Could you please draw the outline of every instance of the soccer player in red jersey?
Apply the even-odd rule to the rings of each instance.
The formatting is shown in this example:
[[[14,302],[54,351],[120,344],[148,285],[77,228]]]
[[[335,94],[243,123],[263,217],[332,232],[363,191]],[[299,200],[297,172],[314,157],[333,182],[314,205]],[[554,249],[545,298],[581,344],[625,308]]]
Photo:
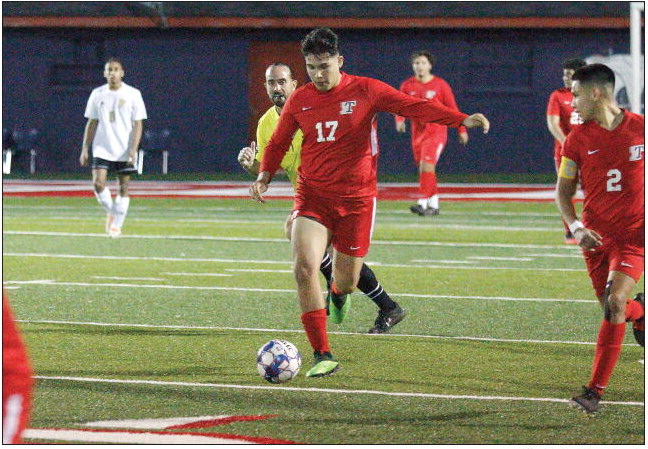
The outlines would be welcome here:
[[[368,252],[374,223],[377,186],[376,176],[377,160],[376,131],[372,125],[378,112],[383,111],[422,121],[433,121],[450,126],[482,127],[488,133],[489,121],[481,114],[467,115],[436,102],[409,96],[375,79],[349,75],[340,71],[345,58],[339,54],[337,34],[327,28],[317,28],[307,35],[301,43],[307,71],[312,82],[296,90],[285,103],[276,129],[266,148],[257,179],[250,187],[250,195],[261,203],[273,175],[279,166],[298,128],[304,135],[294,209],[294,219],[291,239],[298,296],[302,312],[301,319],[315,356],[315,365],[307,372],[306,377],[319,377],[331,374],[338,369],[339,363],[331,354],[327,335],[325,302],[321,295],[318,274],[321,259],[330,243],[333,247],[333,280],[329,299],[341,306],[357,284],[363,259]]]
[[[12,315],[5,292],[3,290],[2,309],[3,307],[2,333],[2,444],[17,444],[21,442],[21,434],[26,427],[29,419],[31,399],[31,391],[33,382],[31,369],[25,348]]]
[[[643,273],[645,240],[644,169],[644,117],[619,108],[613,99],[615,77],[611,68],[601,64],[592,64],[577,70],[572,79],[573,105],[585,122],[571,131],[564,144],[556,191],[556,201],[563,218],[582,248],[591,281],[604,313],[597,341],[591,378],[582,395],[572,398],[571,403],[588,413],[596,412],[601,397],[619,357],[627,321],[632,322],[635,337],[640,345],[644,344],[644,307],[643,294],[639,294],[634,300],[627,299]],[[577,218],[571,199],[576,189],[579,173],[585,197],[581,222]]]
[[[565,87],[554,90],[550,96],[547,107],[547,126],[554,138],[554,160],[557,173],[560,167],[562,147],[567,136],[574,127],[582,123],[580,116],[574,109],[572,105],[573,96],[571,90],[571,85],[573,73],[578,69],[586,65],[585,61],[581,59],[569,59],[562,64],[563,74],[562,79]],[[565,244],[577,244],[576,240],[571,233],[567,224],[563,219],[563,223],[565,230]]]
[[[447,127],[442,124],[411,119],[411,130],[412,148],[415,161],[419,170],[419,193],[421,197],[416,205],[410,207],[411,212],[422,216],[439,214],[439,202],[436,166],[444,148],[447,142]],[[451,87],[445,80],[431,73],[436,59],[430,52],[423,50],[413,53],[411,60],[412,66],[415,76],[409,78],[401,84],[400,91],[409,95],[429,100],[433,99],[454,110],[458,110]],[[458,126],[458,138],[462,145],[466,145],[468,141],[468,135],[464,126]],[[406,132],[405,117],[396,114],[396,128],[398,132]]]

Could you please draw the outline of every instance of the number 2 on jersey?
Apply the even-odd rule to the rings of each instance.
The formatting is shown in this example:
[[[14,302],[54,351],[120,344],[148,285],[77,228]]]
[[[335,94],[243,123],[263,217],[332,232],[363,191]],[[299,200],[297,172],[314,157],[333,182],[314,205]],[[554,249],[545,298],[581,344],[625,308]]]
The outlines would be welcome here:
[[[622,176],[621,172],[617,169],[612,169],[607,172],[608,181],[607,179],[607,191],[612,192],[621,191],[622,189],[621,180]]]
[[[324,123],[320,122],[316,123],[315,127],[316,127],[318,133],[317,142],[331,141],[335,141],[335,133],[338,126],[338,121],[329,121]],[[323,127],[330,130],[328,136],[324,137]]]

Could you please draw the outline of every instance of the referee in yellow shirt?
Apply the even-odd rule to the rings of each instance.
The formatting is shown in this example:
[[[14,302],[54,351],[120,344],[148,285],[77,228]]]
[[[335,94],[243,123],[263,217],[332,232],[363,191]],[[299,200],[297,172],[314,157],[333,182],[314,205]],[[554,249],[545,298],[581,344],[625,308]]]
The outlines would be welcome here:
[[[256,133],[257,139],[256,143],[252,142],[250,146],[242,148],[238,156],[238,160],[242,167],[252,175],[257,176],[260,163],[266,146],[270,139],[279,119],[283,107],[286,101],[297,87],[297,81],[293,79],[292,72],[289,66],[283,63],[278,62],[270,65],[266,71],[264,84],[269,97],[273,104],[259,120]],[[363,263],[357,287],[379,307],[378,315],[373,326],[368,332],[375,334],[387,332],[404,318],[407,312],[392,300],[377,280],[374,273],[367,265]],[[294,188],[296,188],[303,135],[299,129],[295,134],[289,150],[284,157],[281,163],[281,167],[286,173]],[[349,307],[336,308],[336,298],[330,289],[332,277],[332,262],[328,253],[325,254],[319,269],[325,277],[329,291],[327,301],[331,310],[331,320],[337,324],[343,322]],[[290,240],[294,216],[291,211],[284,225],[286,236]]]

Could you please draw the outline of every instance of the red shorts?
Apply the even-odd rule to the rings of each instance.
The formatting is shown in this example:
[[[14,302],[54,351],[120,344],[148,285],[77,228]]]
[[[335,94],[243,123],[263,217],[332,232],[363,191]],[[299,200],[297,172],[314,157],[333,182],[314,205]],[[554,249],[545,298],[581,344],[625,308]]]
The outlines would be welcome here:
[[[335,249],[341,253],[354,257],[364,257],[368,254],[375,219],[376,201],[375,197],[363,198],[331,198],[319,196],[312,192],[305,192],[306,189],[298,189],[295,198],[293,214],[293,219],[299,216],[313,218],[323,225],[333,233],[331,243]]]
[[[439,133],[431,136],[427,136],[423,142],[417,143],[412,146],[415,161],[417,165],[423,162],[434,165],[436,165],[444,149],[447,142],[447,134]]]
[[[644,271],[644,244],[637,242],[619,242],[612,240],[606,243],[604,237],[604,244],[593,251],[583,251],[588,271],[592,284],[597,296],[601,296],[604,294],[609,272],[613,271],[620,272],[632,278],[636,281],[637,283]]]

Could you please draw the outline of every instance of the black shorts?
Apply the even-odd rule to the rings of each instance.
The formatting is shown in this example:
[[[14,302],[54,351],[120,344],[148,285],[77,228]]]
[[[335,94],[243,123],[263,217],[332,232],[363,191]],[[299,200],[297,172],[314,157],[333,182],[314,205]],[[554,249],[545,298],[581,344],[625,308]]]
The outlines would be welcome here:
[[[137,167],[125,161],[109,161],[101,158],[93,157],[92,160],[92,169],[104,169],[110,172],[119,174],[130,175],[137,173]]]

